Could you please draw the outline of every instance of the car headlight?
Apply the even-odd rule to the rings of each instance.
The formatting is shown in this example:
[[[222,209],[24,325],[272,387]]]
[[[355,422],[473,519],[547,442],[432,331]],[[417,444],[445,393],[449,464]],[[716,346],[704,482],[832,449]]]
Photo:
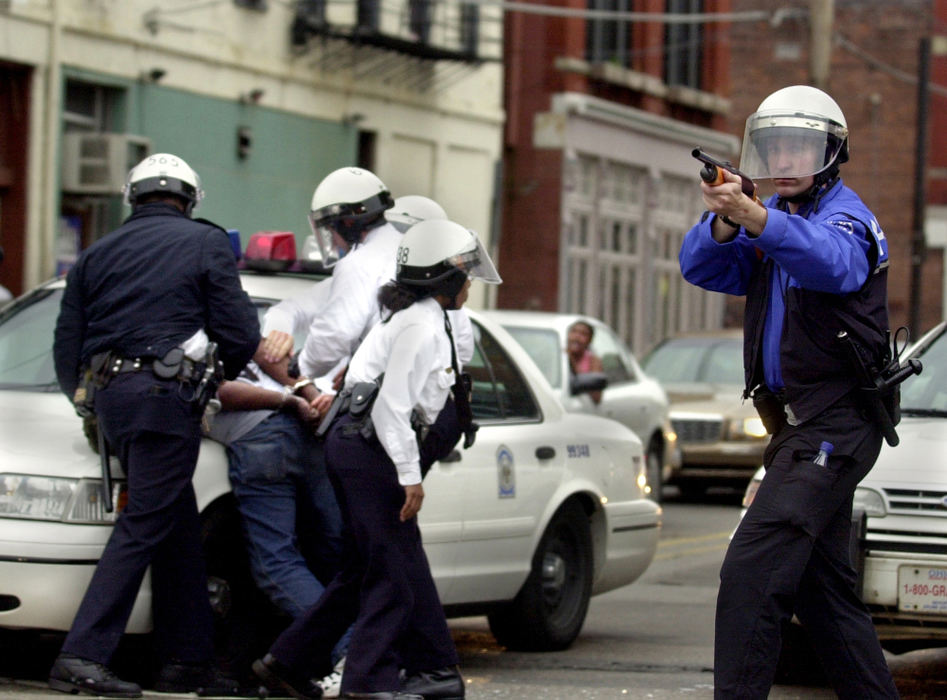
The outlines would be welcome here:
[[[863,510],[867,515],[875,517],[884,517],[886,514],[886,508],[883,498],[880,493],[872,489],[861,487],[857,487],[854,494],[853,509]]]
[[[746,488],[742,503],[744,509],[748,508],[753,501],[757,492],[758,492],[762,479],[755,478],[754,476],[748,484]]]
[[[767,432],[759,415],[750,417],[733,419],[729,420],[729,433],[731,437],[738,438],[762,438],[766,436]]]
[[[122,482],[113,482],[113,502],[118,506],[110,513],[105,511],[102,495],[102,481],[94,479],[71,479],[30,475],[0,474],[0,517],[91,524],[110,524],[114,522],[126,500],[126,485]]]

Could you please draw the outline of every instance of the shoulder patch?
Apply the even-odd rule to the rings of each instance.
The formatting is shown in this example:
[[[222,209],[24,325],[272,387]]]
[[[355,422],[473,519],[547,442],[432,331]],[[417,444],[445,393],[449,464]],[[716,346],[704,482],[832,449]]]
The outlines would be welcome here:
[[[836,227],[840,229],[846,233],[850,235],[854,234],[854,225],[852,221],[845,219],[839,220],[828,220],[826,223]]]

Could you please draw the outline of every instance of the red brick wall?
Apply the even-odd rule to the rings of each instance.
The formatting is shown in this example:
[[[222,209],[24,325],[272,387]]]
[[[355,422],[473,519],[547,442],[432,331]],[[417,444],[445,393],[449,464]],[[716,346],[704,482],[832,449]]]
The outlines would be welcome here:
[[[558,291],[562,153],[556,150],[535,150],[532,145],[533,116],[550,110],[552,94],[565,91],[581,92],[707,127],[725,128],[724,118],[673,105],[659,98],[645,96],[622,87],[595,82],[581,75],[563,73],[554,67],[556,57],[585,57],[585,20],[507,12],[505,17],[504,36],[506,130],[505,139],[502,217],[498,259],[499,269],[508,271],[498,292],[498,307],[557,310]],[[657,23],[640,23],[630,26],[632,52],[631,69],[657,76],[663,76],[665,26]],[[728,83],[729,43],[725,25],[714,25],[705,56],[705,91],[725,94]],[[664,12],[666,0],[634,0],[630,9],[639,12]],[[706,11],[730,11],[731,0],[706,0]],[[557,5],[585,9],[587,0],[562,0]]]

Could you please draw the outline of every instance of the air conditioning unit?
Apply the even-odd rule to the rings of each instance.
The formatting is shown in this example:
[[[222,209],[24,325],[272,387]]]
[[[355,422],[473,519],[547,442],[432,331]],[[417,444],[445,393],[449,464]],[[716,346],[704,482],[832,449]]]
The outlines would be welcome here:
[[[63,137],[62,166],[62,188],[65,192],[81,194],[120,194],[128,172],[150,152],[151,141],[144,137],[126,134],[93,132],[66,132]]]

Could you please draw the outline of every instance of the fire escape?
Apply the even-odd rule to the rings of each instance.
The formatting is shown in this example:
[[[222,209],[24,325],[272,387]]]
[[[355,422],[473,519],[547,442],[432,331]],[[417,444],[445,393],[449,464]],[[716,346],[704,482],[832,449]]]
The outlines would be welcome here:
[[[298,54],[312,54],[323,70],[330,71],[348,68],[359,78],[370,78],[382,83],[423,92],[436,91],[486,62],[500,61],[500,43],[495,41],[495,51],[484,50],[489,43],[482,35],[480,5],[460,0],[298,0],[291,30],[291,44]]]

